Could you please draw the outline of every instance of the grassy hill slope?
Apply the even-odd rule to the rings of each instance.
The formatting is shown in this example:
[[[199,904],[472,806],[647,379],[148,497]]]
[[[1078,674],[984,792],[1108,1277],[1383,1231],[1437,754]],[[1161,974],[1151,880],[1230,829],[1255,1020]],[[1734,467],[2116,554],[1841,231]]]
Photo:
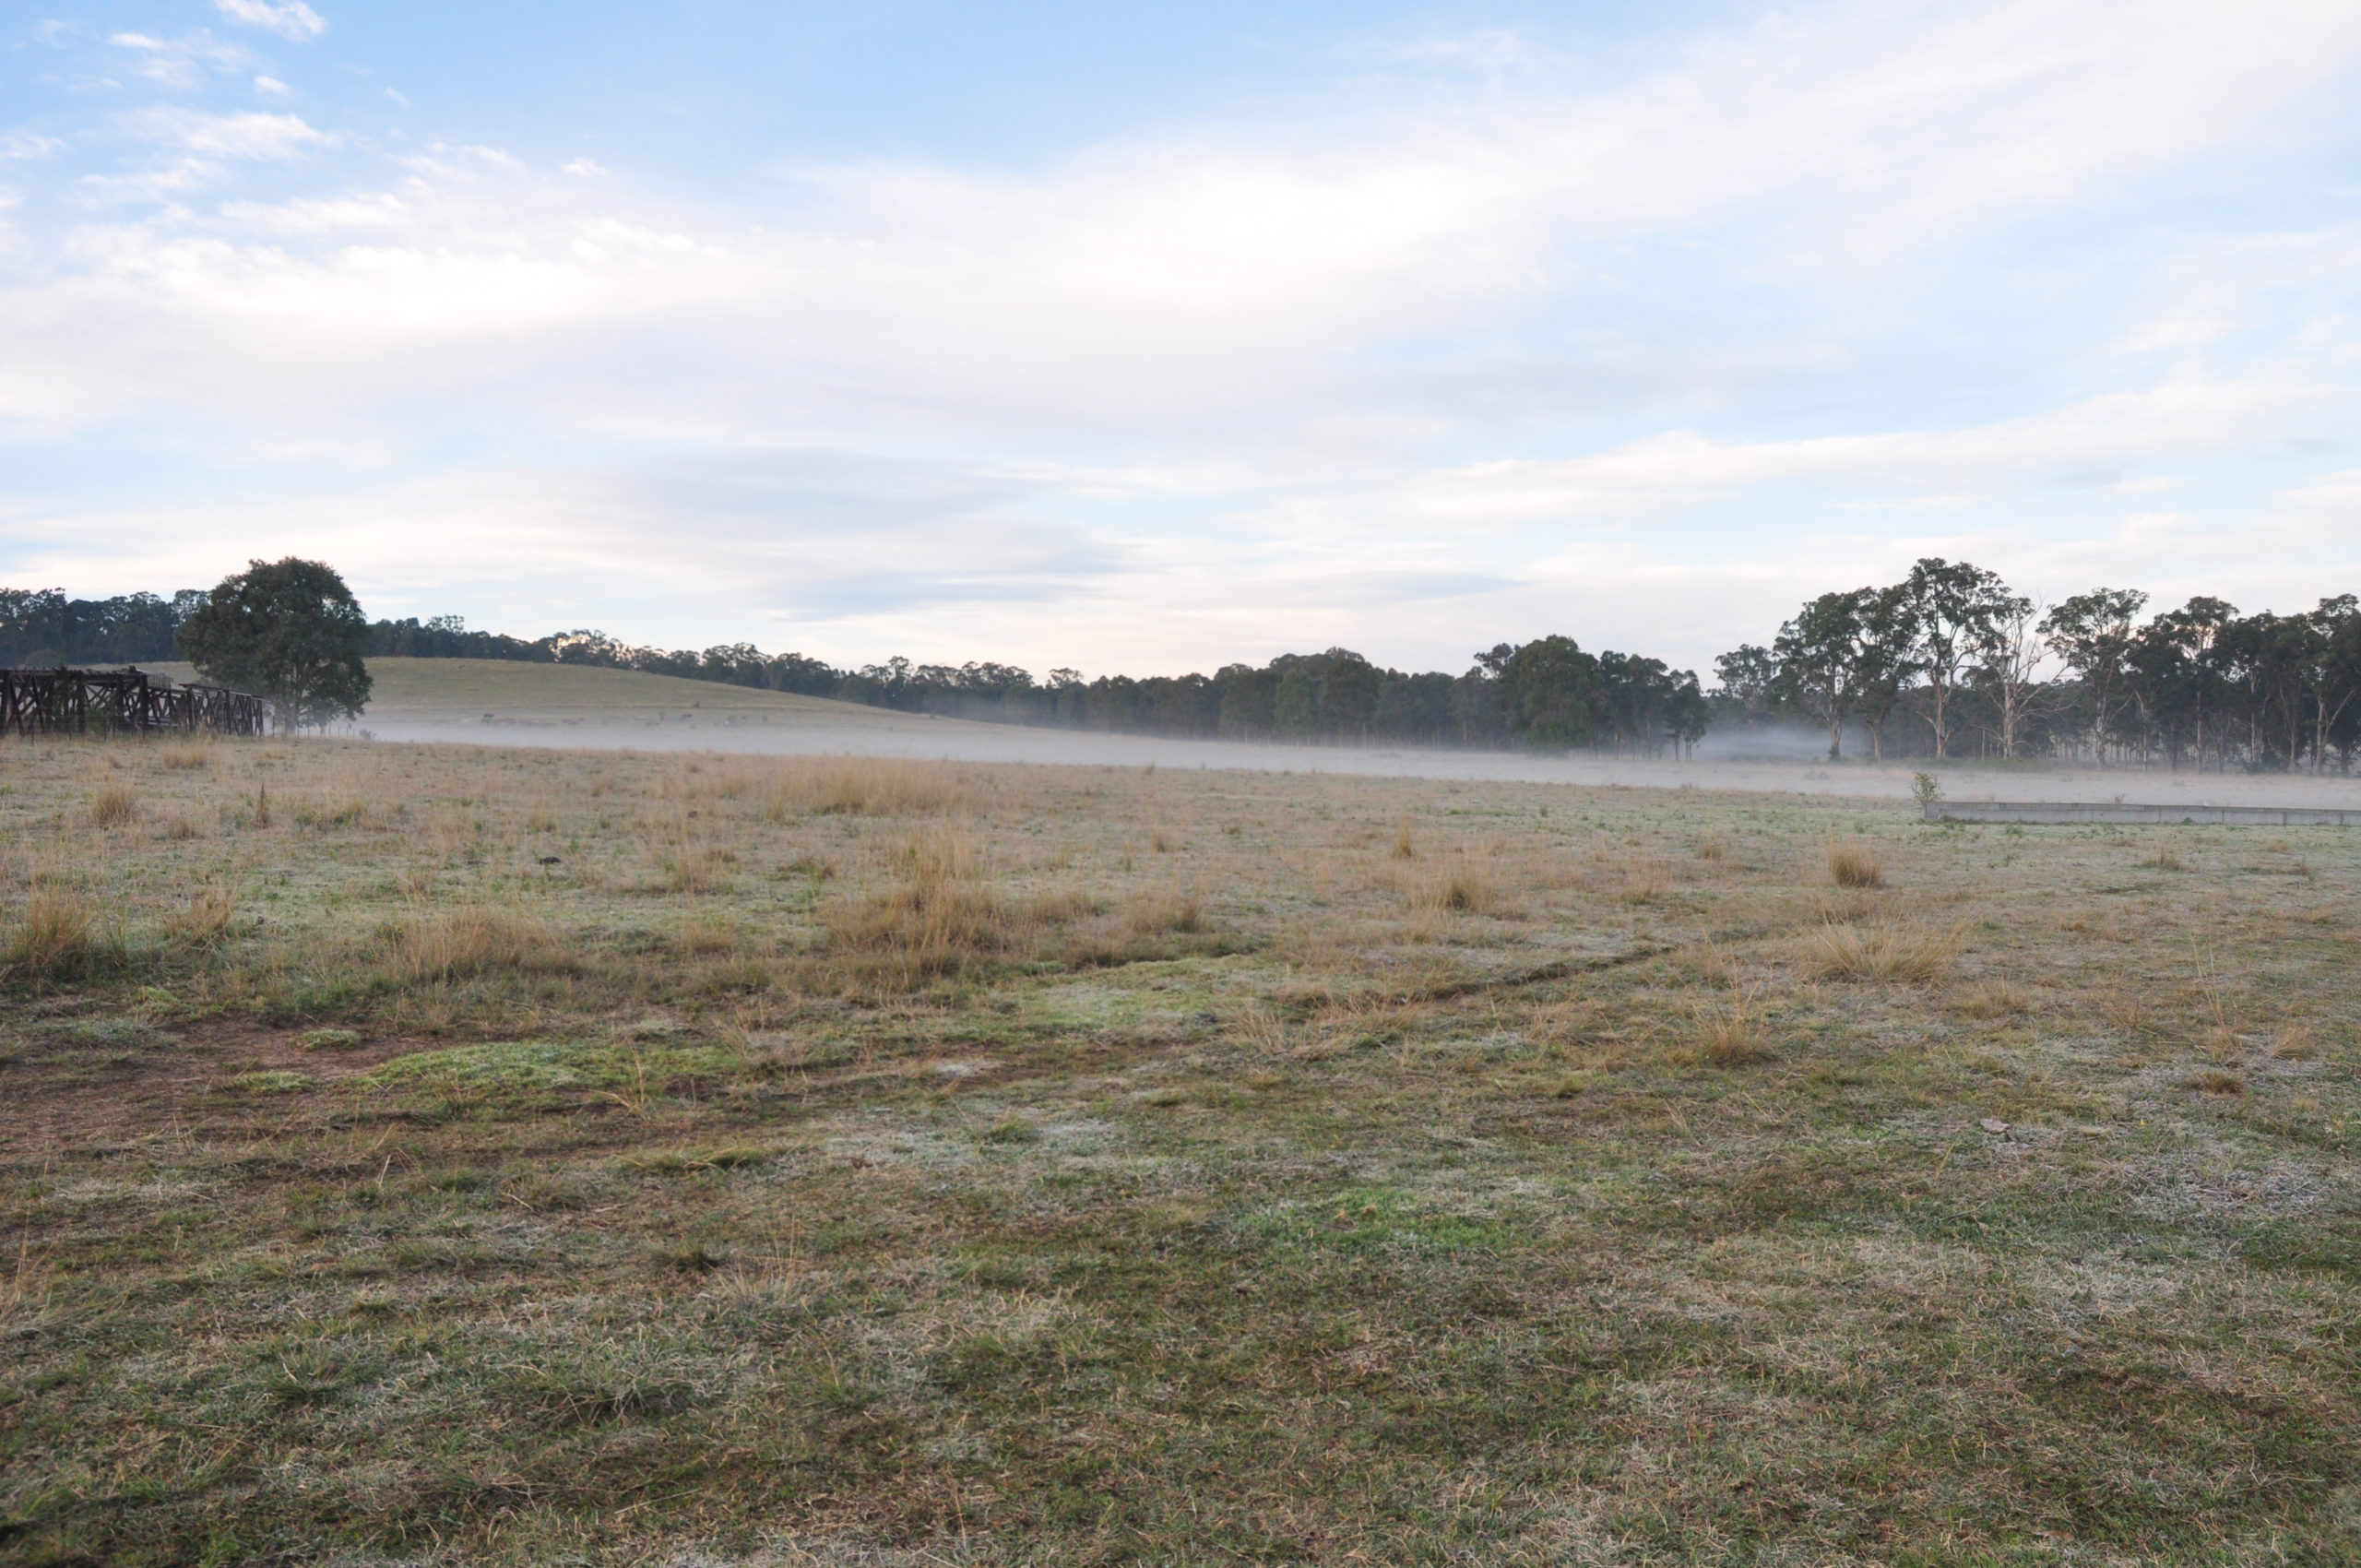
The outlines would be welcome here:
[[[481,724],[614,726],[682,721],[727,724],[764,723],[872,729],[956,723],[830,700],[612,669],[480,659],[381,658],[368,661],[374,691],[362,719],[363,724]],[[192,666],[177,663],[148,666],[180,682],[196,679]]]

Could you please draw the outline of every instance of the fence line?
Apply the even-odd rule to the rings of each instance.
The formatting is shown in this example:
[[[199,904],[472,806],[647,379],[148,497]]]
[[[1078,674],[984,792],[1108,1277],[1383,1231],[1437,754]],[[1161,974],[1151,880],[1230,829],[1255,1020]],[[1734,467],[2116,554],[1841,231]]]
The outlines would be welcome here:
[[[2361,809],[2220,805],[2176,805],[2105,802],[1937,802],[1925,806],[1923,815],[1929,822],[2072,824],[2077,823],[2361,826]]]
[[[267,704],[263,697],[203,683],[178,684],[138,670],[90,671],[61,668],[48,670],[0,669],[0,734],[114,731],[205,731],[235,735],[262,735],[267,728]]]

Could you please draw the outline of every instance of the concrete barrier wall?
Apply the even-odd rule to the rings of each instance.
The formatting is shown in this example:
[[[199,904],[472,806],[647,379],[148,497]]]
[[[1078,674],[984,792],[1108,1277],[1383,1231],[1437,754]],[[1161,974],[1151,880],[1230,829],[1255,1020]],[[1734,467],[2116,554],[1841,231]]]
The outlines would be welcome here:
[[[1925,808],[1925,820],[1989,823],[2069,824],[2088,823],[2218,825],[2290,826],[2361,826],[2361,812],[2324,808],[2196,805],[2182,806],[2106,802],[1937,802]]]

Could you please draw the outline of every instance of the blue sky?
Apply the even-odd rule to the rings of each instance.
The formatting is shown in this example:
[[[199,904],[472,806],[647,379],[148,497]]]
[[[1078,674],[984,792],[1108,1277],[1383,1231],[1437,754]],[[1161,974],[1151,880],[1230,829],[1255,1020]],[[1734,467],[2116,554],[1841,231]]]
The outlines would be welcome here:
[[[1342,643],[1393,664],[1458,669],[1475,647],[1553,632],[1693,663],[1770,633],[1804,596],[1894,576],[1920,553],[1967,556],[2051,599],[2103,583],[2286,610],[2361,584],[2361,6],[2309,2],[1490,6],[356,5],[209,0],[58,7],[0,3],[0,582],[101,593],[207,584],[252,556],[300,552],[338,563],[376,614],[446,613],[523,635],[583,624],[667,646],[746,640],[853,662],[902,654],[1147,673]]]

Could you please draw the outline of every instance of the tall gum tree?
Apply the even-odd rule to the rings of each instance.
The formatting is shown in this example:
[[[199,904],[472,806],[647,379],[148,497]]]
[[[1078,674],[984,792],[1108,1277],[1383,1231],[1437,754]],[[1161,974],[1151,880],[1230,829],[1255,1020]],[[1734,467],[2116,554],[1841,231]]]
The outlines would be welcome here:
[[[1919,559],[1904,583],[1916,632],[1915,656],[1928,683],[1934,756],[1939,760],[1949,757],[1951,700],[1965,673],[1984,661],[2001,620],[2026,606],[1995,573],[1965,562],[1952,563],[1932,557]]]

